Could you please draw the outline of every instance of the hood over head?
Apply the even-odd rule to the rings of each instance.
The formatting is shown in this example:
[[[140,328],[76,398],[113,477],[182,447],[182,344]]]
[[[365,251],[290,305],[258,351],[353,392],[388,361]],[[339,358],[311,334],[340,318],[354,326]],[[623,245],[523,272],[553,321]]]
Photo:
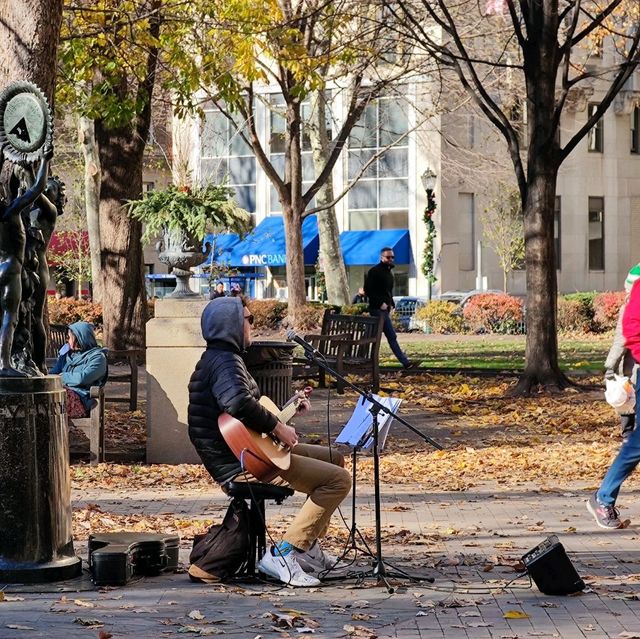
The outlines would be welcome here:
[[[244,338],[244,312],[242,302],[239,297],[220,297],[209,302],[202,313],[201,320],[202,335],[208,344],[214,341],[221,341],[230,345],[239,351],[243,351],[245,347]]]
[[[98,347],[96,339],[93,325],[84,321],[78,321],[68,326],[68,328],[75,336],[78,343],[78,347],[80,351],[86,351]]]

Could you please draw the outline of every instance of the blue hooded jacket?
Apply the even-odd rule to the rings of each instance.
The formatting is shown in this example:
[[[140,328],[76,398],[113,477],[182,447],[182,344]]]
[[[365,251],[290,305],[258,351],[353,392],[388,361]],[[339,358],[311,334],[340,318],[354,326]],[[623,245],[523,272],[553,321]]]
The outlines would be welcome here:
[[[73,351],[64,349],[50,372],[54,374],[61,374],[63,385],[77,393],[88,412],[92,404],[89,392],[90,386],[102,386],[107,382],[108,369],[106,353],[107,349],[99,347],[96,340],[93,326],[87,322],[81,321],[71,324],[68,328],[76,337],[78,350]]]

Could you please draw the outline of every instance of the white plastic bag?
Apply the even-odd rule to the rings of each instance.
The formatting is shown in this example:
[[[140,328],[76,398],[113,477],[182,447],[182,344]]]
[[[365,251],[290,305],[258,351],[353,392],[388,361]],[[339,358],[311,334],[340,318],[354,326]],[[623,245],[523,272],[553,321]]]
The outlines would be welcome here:
[[[628,377],[616,375],[611,379],[606,379],[606,385],[605,398],[608,404],[614,408],[618,414],[629,414],[634,412],[635,404],[635,390]]]

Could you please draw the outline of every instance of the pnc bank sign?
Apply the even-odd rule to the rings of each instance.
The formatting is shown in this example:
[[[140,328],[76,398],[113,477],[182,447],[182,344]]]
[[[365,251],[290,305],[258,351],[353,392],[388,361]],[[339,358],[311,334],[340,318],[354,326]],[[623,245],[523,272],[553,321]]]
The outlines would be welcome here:
[[[248,255],[244,255],[241,259],[243,266],[282,266],[286,264],[286,254],[250,254]]]

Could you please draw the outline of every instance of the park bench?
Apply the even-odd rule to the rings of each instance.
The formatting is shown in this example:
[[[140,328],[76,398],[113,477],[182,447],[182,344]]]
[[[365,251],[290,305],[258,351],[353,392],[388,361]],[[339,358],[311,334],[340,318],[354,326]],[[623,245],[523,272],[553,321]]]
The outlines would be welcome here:
[[[324,357],[328,365],[341,375],[357,374],[368,378],[373,392],[377,392],[379,388],[379,351],[382,332],[383,318],[360,315],[344,315],[335,313],[331,308],[324,312],[320,334],[311,334],[304,336]],[[296,359],[294,362],[304,377],[317,375],[321,388],[326,386],[326,374],[323,368],[310,363],[305,359]],[[341,395],[344,391],[344,383],[337,379],[337,390]]]

